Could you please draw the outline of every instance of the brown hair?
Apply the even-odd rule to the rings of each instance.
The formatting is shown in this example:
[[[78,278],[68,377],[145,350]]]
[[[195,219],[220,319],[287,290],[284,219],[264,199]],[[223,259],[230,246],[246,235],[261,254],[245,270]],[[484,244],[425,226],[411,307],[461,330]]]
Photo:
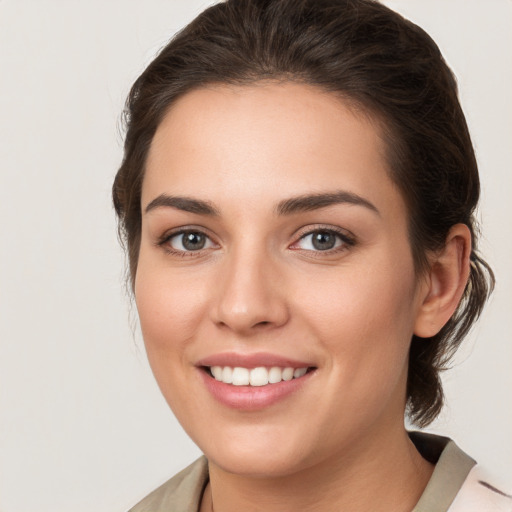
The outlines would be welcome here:
[[[450,227],[458,223],[465,223],[472,233],[471,273],[463,297],[455,314],[438,334],[427,340],[412,336],[407,387],[407,411],[411,420],[422,427],[438,416],[444,401],[439,375],[479,315],[494,284],[493,272],[477,253],[477,228],[474,214],[480,191],[477,164],[465,119],[458,100],[456,81],[433,40],[420,28],[374,0],[228,0],[207,9],[173,38],[135,82],[128,97],[125,113],[126,131],[124,158],[113,185],[113,200],[119,220],[120,235],[127,248],[132,288],[136,276],[141,227],[141,192],[146,157],[154,134],[170,105],[187,92],[211,83],[246,84],[261,80],[287,80],[310,84],[345,97],[379,119],[384,126],[392,178],[400,189],[408,207],[411,245],[417,272],[425,271],[427,264],[426,253],[443,247]]]

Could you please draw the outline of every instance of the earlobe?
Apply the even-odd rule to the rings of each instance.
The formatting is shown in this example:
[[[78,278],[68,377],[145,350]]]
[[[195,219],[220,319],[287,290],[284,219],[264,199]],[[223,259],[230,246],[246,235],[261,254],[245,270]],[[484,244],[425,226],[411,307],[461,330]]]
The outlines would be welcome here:
[[[449,231],[444,248],[433,256],[430,267],[421,294],[419,308],[414,328],[414,334],[419,337],[431,337],[437,334],[455,312],[463,294],[469,276],[471,247],[471,235],[468,227],[464,224],[456,224]]]

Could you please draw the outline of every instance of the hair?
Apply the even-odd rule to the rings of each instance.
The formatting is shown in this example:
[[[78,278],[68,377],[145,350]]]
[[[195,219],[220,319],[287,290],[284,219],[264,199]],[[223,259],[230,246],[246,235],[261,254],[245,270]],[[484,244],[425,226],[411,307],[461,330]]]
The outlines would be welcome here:
[[[472,239],[470,274],[458,309],[438,334],[428,339],[412,336],[407,385],[407,415],[418,426],[427,426],[439,413],[444,401],[440,372],[448,367],[449,361],[479,315],[494,285],[493,271],[477,252],[478,227],[475,216],[480,190],[477,163],[464,115],[459,103],[456,81],[434,41],[421,28],[374,0],[228,0],[209,7],[173,38],[133,84],[126,103],[125,116],[126,133],[123,160],[113,184],[113,200],[119,223],[119,234],[128,254],[131,289],[135,282],[141,233],[141,192],[147,155],[155,132],[171,105],[187,92],[212,84],[244,85],[264,80],[291,81],[315,86],[338,95],[379,121],[383,129],[391,178],[399,188],[406,203],[409,219],[409,237],[416,271],[419,275],[428,268],[427,255],[444,247],[448,232],[454,224],[463,223],[469,227]]]

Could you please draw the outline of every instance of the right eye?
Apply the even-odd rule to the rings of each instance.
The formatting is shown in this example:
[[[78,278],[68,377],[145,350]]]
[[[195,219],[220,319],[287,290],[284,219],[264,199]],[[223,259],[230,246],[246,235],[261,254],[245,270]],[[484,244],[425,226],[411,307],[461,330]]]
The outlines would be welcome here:
[[[177,252],[188,252],[197,251],[214,247],[215,245],[207,235],[199,231],[188,230],[176,233],[170,236],[166,241],[167,245],[170,246],[171,250]]]

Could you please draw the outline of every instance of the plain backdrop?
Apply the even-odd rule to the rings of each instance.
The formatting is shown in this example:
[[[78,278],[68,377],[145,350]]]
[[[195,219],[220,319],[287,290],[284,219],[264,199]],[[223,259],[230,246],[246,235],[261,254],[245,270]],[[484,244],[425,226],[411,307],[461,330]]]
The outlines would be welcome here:
[[[130,85],[168,38],[211,2],[200,0],[0,0],[0,512],[122,512],[195,458],[200,453],[181,430],[156,387],[146,361],[134,309],[126,295],[123,283],[124,256],[117,243],[114,216],[110,200],[110,187],[121,158],[120,114]],[[511,139],[512,129],[512,2],[508,0],[391,0],[384,2],[425,28],[435,38],[459,79],[461,98],[475,143],[482,176],[483,197],[480,214],[485,236],[482,248],[497,273],[498,284],[492,300],[451,371],[444,376],[448,406],[430,430],[454,437],[458,444],[512,487],[512,307],[512,205]]]

